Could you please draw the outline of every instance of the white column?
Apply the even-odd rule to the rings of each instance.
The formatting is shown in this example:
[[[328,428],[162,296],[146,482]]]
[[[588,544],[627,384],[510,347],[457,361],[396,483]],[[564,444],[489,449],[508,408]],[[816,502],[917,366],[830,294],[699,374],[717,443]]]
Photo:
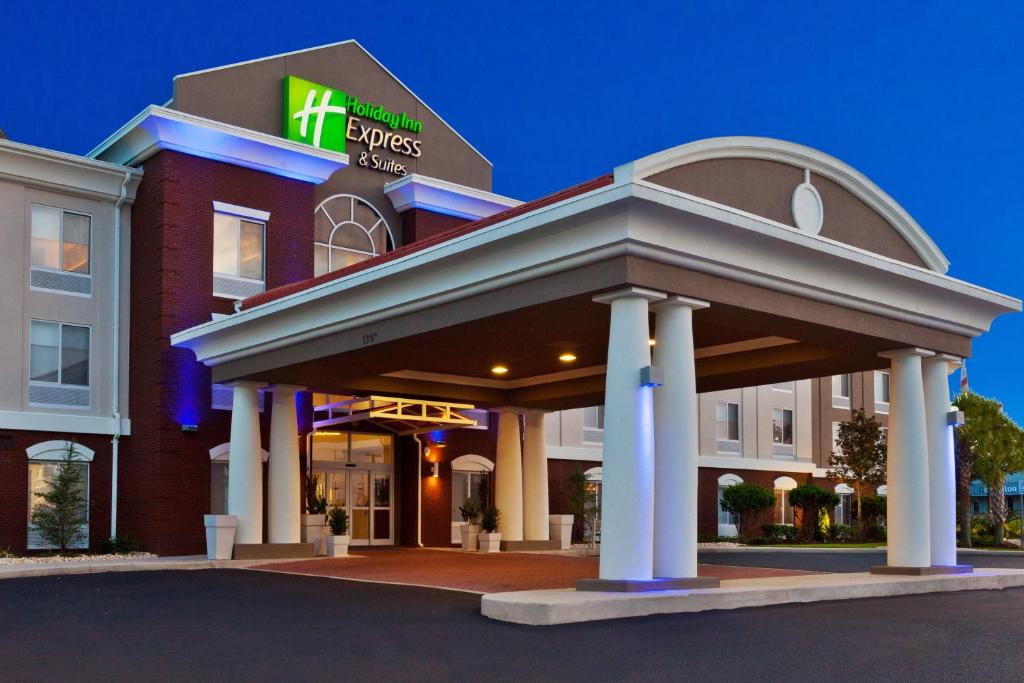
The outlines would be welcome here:
[[[611,319],[606,373],[601,543],[599,579],[650,581],[653,577],[654,446],[652,389],[640,385],[641,369],[651,364],[648,315],[649,302],[664,299],[664,294],[635,287],[593,297],[595,302],[611,304]]]
[[[301,489],[299,448],[296,405],[295,396],[304,388],[290,385],[274,385],[269,441],[268,492],[268,543],[299,543],[301,539],[300,516]]]
[[[519,424],[519,414],[513,409],[503,408],[497,410],[499,415],[495,467],[495,503],[501,514],[499,528],[503,541],[523,541],[523,477],[521,443]]]
[[[697,547],[698,435],[698,402],[696,384],[692,317],[693,311],[708,307],[709,303],[671,295],[667,300],[655,305],[657,343],[654,350],[654,365],[661,370],[663,385],[654,391],[654,438],[655,442],[653,571],[655,577],[676,578],[697,577]]]
[[[929,461],[929,482],[931,565],[948,566],[957,565],[956,544],[956,510],[955,506],[956,484],[953,428],[947,424],[950,407],[948,383],[948,375],[961,361],[956,357],[942,354],[922,360]]]
[[[928,449],[922,369],[922,357],[931,356],[931,352],[915,348],[911,348],[879,354],[891,360],[890,387],[890,402],[887,467],[887,562],[890,567],[927,567],[931,565]]]
[[[235,544],[262,544],[262,514],[263,510],[262,455],[260,435],[258,400],[258,389],[262,384],[251,382],[237,382],[232,384],[233,396],[230,434],[229,467],[228,513],[238,517]]]
[[[547,458],[544,436],[544,420],[545,412],[532,410],[525,413],[525,429],[523,445],[523,528],[525,541],[548,541],[550,536],[549,517],[549,500]]]

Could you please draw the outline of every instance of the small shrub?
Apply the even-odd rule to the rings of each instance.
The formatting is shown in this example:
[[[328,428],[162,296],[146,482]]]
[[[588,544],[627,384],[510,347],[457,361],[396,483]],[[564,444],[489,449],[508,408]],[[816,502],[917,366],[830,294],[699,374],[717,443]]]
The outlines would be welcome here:
[[[847,543],[853,541],[854,537],[854,532],[852,526],[836,524],[831,526],[829,530],[828,541],[834,543]]]
[[[993,545],[995,541],[995,531],[993,522],[987,515],[980,515],[972,518],[971,525],[971,536],[973,545]]]
[[[500,512],[498,508],[492,504],[483,509],[481,516],[481,528],[484,533],[495,533],[498,529],[500,521]]]
[[[104,539],[100,550],[105,554],[127,554],[139,551],[139,544],[134,538],[126,536],[117,536],[113,538]]]
[[[887,540],[887,536],[886,527],[877,524],[869,527],[867,531],[867,537],[869,541],[883,542]]]
[[[764,520],[765,514],[775,505],[775,497],[773,492],[768,488],[749,483],[741,483],[728,487],[723,491],[721,507],[724,511],[734,513],[739,519],[739,528],[740,536],[744,539],[749,539],[755,537]]]
[[[0,549],[0,559],[11,559],[19,556],[14,553],[8,548]]]
[[[797,528],[791,525],[779,524],[767,524],[762,526],[763,536],[766,542],[773,543],[791,543],[795,541],[797,532]]]
[[[328,512],[327,521],[332,535],[337,536],[342,536],[347,534],[349,525],[349,520],[347,511],[343,508],[339,507],[335,507]]]
[[[459,507],[460,514],[464,522],[468,524],[474,524],[481,513],[477,502],[471,498],[467,497],[463,505]]]

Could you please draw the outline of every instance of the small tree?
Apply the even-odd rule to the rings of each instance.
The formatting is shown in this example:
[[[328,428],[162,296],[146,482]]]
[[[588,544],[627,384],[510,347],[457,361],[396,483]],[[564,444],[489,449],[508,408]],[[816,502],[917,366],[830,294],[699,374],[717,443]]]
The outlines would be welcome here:
[[[853,489],[856,502],[857,532],[858,538],[864,539],[866,531],[861,512],[862,497],[886,481],[886,440],[880,424],[873,416],[869,417],[860,408],[853,412],[851,420],[839,423],[836,441],[837,450],[830,454],[827,476],[830,480],[845,483]]]
[[[833,492],[813,484],[802,484],[791,490],[789,496],[790,505],[801,510],[801,529],[800,540],[807,543],[815,541],[815,533],[818,529],[820,511],[827,510],[839,504],[839,496]]]
[[[989,498],[989,513],[993,526],[994,543],[1001,546],[1004,541],[1006,514],[1004,483],[1009,474],[1024,468],[1024,432],[1003,412],[1002,407],[998,402],[970,392],[958,396],[954,404],[965,413],[965,424],[957,428],[959,445],[969,453],[969,458],[973,463],[973,475],[987,485]],[[969,487],[966,499],[969,504]]]
[[[319,487],[319,481],[316,475],[310,471],[307,473],[305,481],[305,492],[307,513],[312,515],[317,514],[326,514],[328,505],[326,497],[320,494]]]
[[[43,502],[37,505],[32,512],[31,520],[43,539],[64,553],[84,539],[85,513],[87,502],[85,498],[83,465],[76,461],[75,443],[68,440],[63,458],[56,471],[54,478],[48,483],[47,490],[36,494]]]
[[[497,532],[499,527],[501,514],[499,509],[493,505],[489,505],[483,508],[481,516],[481,528],[484,533],[493,533]]]
[[[773,509],[775,502],[775,495],[770,489],[751,483],[740,483],[728,487],[722,492],[721,510],[732,513],[738,517],[739,534],[742,539],[748,540],[759,535],[766,510]]]

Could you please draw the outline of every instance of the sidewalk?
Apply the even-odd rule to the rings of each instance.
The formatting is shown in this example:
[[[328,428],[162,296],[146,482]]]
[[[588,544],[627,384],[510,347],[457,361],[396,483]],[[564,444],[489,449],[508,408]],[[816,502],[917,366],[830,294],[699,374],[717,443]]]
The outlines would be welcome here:
[[[111,572],[206,569],[219,568],[246,568],[278,560],[209,560],[205,555],[174,557],[154,557],[119,560],[85,560],[56,563],[8,565],[0,566],[0,579],[22,578]]]

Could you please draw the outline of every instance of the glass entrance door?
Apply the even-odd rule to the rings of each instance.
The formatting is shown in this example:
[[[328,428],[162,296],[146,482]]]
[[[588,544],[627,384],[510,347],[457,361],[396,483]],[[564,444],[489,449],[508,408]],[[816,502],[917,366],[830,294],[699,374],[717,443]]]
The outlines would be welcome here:
[[[389,545],[394,544],[394,501],[393,480],[394,468],[391,449],[391,437],[385,436],[334,432],[330,433],[314,433],[312,441],[312,470],[322,493],[326,497],[329,508],[341,507],[348,512],[350,541],[352,546]]]
[[[351,545],[368,545],[370,540],[370,515],[369,470],[351,470],[348,472],[350,485],[349,498],[350,505],[349,512]]]
[[[392,472],[373,471],[372,476],[373,484],[371,530],[372,537],[375,544],[393,544],[392,485]]]

